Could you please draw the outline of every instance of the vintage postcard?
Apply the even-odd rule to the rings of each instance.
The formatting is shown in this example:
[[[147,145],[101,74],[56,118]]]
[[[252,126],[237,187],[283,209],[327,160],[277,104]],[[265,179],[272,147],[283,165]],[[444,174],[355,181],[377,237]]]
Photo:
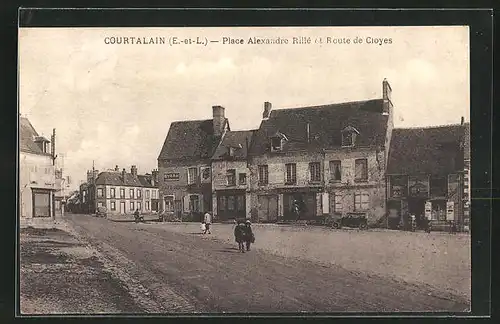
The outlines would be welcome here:
[[[19,28],[19,143],[20,315],[92,314],[344,314],[420,312],[468,313],[471,305],[470,168],[470,100],[469,27],[464,26],[388,27],[246,27],[162,28]]]

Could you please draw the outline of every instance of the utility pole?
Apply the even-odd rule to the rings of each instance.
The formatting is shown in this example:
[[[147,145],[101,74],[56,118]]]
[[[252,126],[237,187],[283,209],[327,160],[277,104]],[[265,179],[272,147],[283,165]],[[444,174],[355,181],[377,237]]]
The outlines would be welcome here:
[[[94,212],[98,211],[97,210],[97,202],[96,195],[97,191],[95,183],[95,170],[94,159],[93,161],[92,170],[93,188],[93,192],[94,208]]]

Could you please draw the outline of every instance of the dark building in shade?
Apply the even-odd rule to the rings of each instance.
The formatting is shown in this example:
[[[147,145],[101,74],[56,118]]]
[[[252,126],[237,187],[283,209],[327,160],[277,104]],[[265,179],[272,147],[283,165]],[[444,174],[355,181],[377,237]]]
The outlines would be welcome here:
[[[411,215],[416,215],[417,225],[428,216],[432,217],[434,227],[452,221],[460,225],[464,223],[464,191],[465,143],[470,142],[464,124],[433,127],[397,129],[393,130],[388,162],[387,179],[387,193],[388,227],[395,228],[398,224],[408,226]]]

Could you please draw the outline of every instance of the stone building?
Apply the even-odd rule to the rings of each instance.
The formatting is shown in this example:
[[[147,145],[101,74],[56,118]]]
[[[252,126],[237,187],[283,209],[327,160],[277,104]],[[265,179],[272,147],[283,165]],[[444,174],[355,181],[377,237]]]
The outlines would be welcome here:
[[[217,220],[225,220],[233,218],[250,218],[251,203],[250,194],[250,169],[248,163],[248,149],[251,144],[254,131],[230,131],[226,132],[220,144],[217,148],[212,158],[211,164],[212,168],[212,201],[214,215]]]
[[[19,202],[21,222],[42,222],[55,220],[55,204],[54,193],[59,189],[56,183],[54,160],[55,160],[55,129],[52,138],[52,146],[50,141],[44,137],[39,135],[27,118],[20,117],[19,126]]]
[[[385,79],[382,86],[382,98],[378,99],[327,105],[319,106],[272,110],[271,103],[265,103],[263,117],[260,127],[255,133],[249,155],[251,196],[251,203],[255,217],[261,221],[313,220],[322,221],[322,216],[334,214],[360,213],[366,216],[370,224],[378,223],[385,217],[385,169],[392,128],[392,114],[391,89],[389,84]],[[294,206],[298,206],[298,216],[294,210]]]
[[[87,172],[87,183],[81,186],[81,193],[83,208],[89,213],[95,213],[96,208],[101,207],[106,207],[109,214],[133,214],[136,209],[143,213],[154,213],[158,212],[158,204],[159,190],[157,186],[157,171],[154,169],[152,174],[140,175],[137,172],[137,168],[134,164],[128,173],[125,169],[119,170],[117,165],[114,170],[101,172],[95,170]]]
[[[159,184],[161,205],[161,209],[165,214],[180,218],[200,219],[203,212],[212,210],[212,182],[211,159],[225,133],[230,130],[229,122],[225,115],[225,108],[220,106],[212,106],[213,118],[205,120],[179,121],[171,123],[168,133],[158,158]]]
[[[394,129],[390,149],[387,174],[387,190],[388,228],[396,228],[399,224],[404,227],[409,225],[410,215],[416,215],[417,226],[421,225],[427,213],[431,215],[433,222],[433,228],[438,228],[446,225],[448,221],[453,221],[460,225],[464,223],[464,171],[466,167],[464,151],[464,143],[470,141],[465,133],[466,127],[462,124],[433,127]]]

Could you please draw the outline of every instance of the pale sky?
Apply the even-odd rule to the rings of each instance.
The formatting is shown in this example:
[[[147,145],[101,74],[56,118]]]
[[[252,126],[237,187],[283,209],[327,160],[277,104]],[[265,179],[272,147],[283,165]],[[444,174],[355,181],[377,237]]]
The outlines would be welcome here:
[[[469,30],[466,26],[449,27],[407,27],[219,28],[21,28],[19,32],[20,74],[20,113],[29,118],[36,130],[49,138],[53,127],[57,133],[57,152],[64,155],[64,173],[71,176],[75,189],[86,176],[86,170],[91,169],[93,159],[97,169],[104,170],[116,166],[129,170],[131,165],[136,164],[141,175],[157,167],[157,158],[172,121],[211,118],[213,104],[225,106],[232,130],[245,130],[259,127],[264,101],[271,101],[274,109],[381,98],[383,78],[387,78],[392,87],[396,127],[428,126],[459,123],[462,116],[469,121]],[[220,42],[203,45],[168,45],[171,36],[222,41],[222,37],[244,38],[245,45],[224,45]],[[105,45],[105,37],[165,37],[166,44]],[[247,44],[248,37],[288,38],[289,44],[279,45]],[[326,44],[326,37],[351,39],[351,44]],[[366,43],[367,37],[391,39],[391,43],[380,45]],[[292,44],[292,37],[311,37],[312,44]],[[356,36],[364,40],[363,44],[352,44]],[[321,37],[323,44],[314,43]]]

